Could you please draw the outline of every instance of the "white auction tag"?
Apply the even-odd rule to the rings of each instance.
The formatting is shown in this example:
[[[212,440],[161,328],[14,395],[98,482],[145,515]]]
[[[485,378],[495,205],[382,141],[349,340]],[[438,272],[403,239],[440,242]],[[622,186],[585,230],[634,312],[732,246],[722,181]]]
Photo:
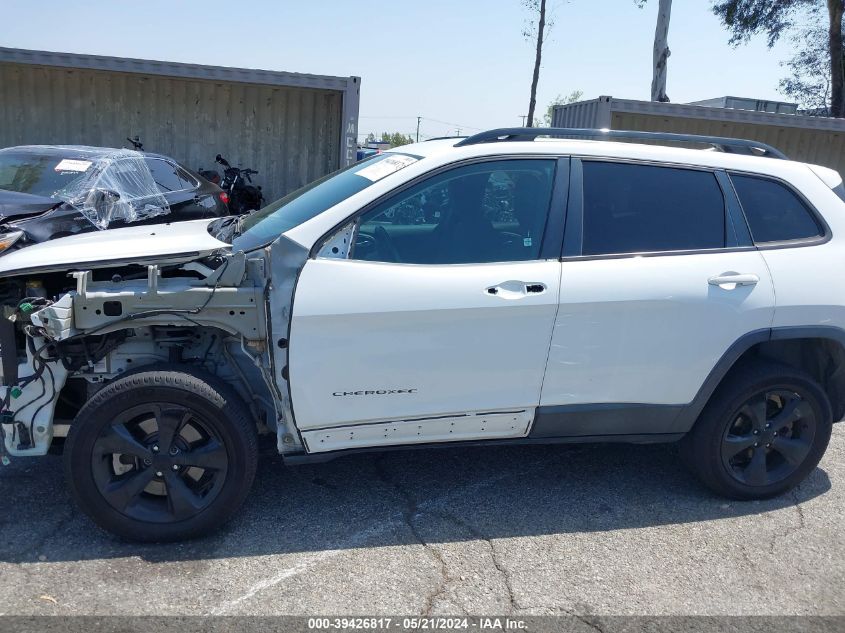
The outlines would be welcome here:
[[[92,165],[91,161],[72,159],[63,159],[55,166],[54,170],[58,172],[64,171],[81,172],[85,172]]]
[[[414,157],[403,155],[396,155],[383,159],[356,172],[356,175],[361,176],[375,182],[417,161]]]

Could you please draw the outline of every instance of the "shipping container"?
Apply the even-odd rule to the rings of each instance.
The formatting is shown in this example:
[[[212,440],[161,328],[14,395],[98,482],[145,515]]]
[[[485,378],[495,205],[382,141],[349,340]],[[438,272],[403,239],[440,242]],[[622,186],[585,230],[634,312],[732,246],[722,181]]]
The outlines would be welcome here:
[[[218,152],[234,164],[259,170],[253,181],[263,187],[268,202],[356,160],[358,113],[361,81],[359,77],[340,77],[88,55],[4,48],[0,49],[0,147],[28,144],[77,144],[110,147],[131,147],[126,138],[139,136],[145,150],[167,155],[193,169],[218,167],[213,161]]]
[[[553,127],[584,128],[670,132],[751,139],[770,144],[785,153],[790,159],[830,167],[845,175],[845,120],[823,117],[753,111],[742,109],[621,99],[602,95],[597,99],[555,106],[552,123]]]

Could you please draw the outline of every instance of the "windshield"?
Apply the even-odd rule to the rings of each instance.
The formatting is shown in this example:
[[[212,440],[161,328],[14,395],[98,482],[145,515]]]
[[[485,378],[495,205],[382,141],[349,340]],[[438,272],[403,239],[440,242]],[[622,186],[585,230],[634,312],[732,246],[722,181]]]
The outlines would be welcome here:
[[[307,185],[245,217],[240,226],[240,233],[232,245],[238,250],[251,250],[265,245],[273,241],[282,233],[316,216],[349,197],[361,191],[381,179],[417,161],[419,157],[405,154],[385,153],[357,163],[328,175]]]
[[[0,189],[46,197],[53,197],[55,193],[65,188],[78,179],[92,167],[92,160],[83,156],[60,155],[55,153],[34,154],[36,153],[4,150],[0,152]]]

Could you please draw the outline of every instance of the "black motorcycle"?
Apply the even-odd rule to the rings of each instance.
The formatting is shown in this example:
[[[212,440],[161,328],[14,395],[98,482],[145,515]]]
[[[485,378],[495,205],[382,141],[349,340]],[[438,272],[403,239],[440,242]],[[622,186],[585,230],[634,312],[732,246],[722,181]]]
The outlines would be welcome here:
[[[217,170],[209,170],[199,169],[199,174],[213,183],[218,185],[228,194],[230,211],[234,214],[244,214],[259,209],[263,206],[264,198],[261,187],[253,184],[251,176],[258,174],[256,170],[231,166],[229,162],[218,153],[214,161],[223,167],[224,174],[222,180]]]

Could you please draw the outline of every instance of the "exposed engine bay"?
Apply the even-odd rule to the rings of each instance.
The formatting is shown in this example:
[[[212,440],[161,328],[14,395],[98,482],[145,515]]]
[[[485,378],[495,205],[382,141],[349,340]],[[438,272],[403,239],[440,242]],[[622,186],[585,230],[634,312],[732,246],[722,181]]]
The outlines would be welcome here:
[[[55,440],[64,436],[78,411],[104,384],[139,368],[157,365],[193,365],[221,378],[236,388],[250,409],[260,431],[278,434],[280,449],[297,450],[301,445],[282,404],[288,401],[274,381],[274,352],[268,345],[271,327],[269,316],[269,249],[246,255],[242,252],[216,254],[182,263],[146,263],[97,267],[86,270],[21,274],[0,280],[0,345],[3,357],[0,418],[0,457],[46,454]]]

